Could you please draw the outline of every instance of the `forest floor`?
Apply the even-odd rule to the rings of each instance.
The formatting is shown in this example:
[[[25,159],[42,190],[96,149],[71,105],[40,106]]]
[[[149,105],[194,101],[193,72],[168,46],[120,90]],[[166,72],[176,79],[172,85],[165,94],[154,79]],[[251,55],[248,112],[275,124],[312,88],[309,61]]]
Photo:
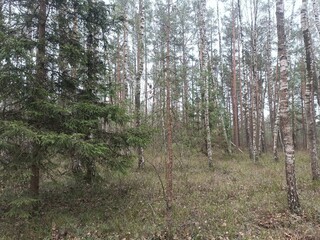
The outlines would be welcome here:
[[[174,162],[174,200],[173,219],[174,239],[316,239],[320,239],[320,183],[311,181],[309,160],[306,153],[298,152],[296,156],[296,166],[297,182],[302,210],[302,215],[289,214],[287,207],[283,156],[279,162],[274,162],[271,155],[264,155],[256,164],[249,160],[247,156],[243,154],[230,156],[216,153],[214,157],[214,168],[210,170],[207,165],[206,157],[200,153],[191,152],[188,148],[176,152]],[[165,184],[164,176],[165,172],[164,166],[165,158],[163,154],[149,153],[146,158],[147,162],[145,168],[139,171],[132,169],[125,175],[114,174],[110,176],[102,183],[91,186],[76,185],[70,181],[61,183],[42,185],[41,204],[39,214],[31,218],[21,220],[0,216],[0,239],[51,239],[52,226],[56,226],[61,235],[65,235],[65,239],[155,239],[165,239],[165,204],[162,183]]]

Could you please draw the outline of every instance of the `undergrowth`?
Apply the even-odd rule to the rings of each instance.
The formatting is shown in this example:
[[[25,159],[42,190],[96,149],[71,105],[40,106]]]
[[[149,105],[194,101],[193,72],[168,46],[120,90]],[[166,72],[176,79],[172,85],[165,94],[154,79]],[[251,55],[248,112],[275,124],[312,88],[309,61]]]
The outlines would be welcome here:
[[[310,166],[307,154],[303,152],[297,153],[296,162],[297,185],[303,211],[300,216],[290,214],[287,209],[286,192],[286,187],[284,175],[284,161],[274,162],[271,155],[263,155],[258,162],[254,163],[244,154],[237,154],[229,156],[216,152],[214,156],[214,168],[209,170],[205,155],[185,149],[181,151],[176,148],[174,162],[174,227],[175,239],[320,239],[320,184],[311,180]],[[163,190],[165,169],[164,168],[165,156],[161,153],[150,152],[146,154],[147,163],[143,170],[132,169],[125,175],[119,175],[110,173],[102,178],[101,182],[89,185],[66,178],[61,177],[58,182],[46,181],[41,187],[40,206],[37,213],[27,218],[20,218],[9,216],[5,214],[8,209],[4,195],[0,199],[1,206],[0,223],[0,239],[51,239],[51,235],[54,228],[62,239],[165,239],[165,204]]]

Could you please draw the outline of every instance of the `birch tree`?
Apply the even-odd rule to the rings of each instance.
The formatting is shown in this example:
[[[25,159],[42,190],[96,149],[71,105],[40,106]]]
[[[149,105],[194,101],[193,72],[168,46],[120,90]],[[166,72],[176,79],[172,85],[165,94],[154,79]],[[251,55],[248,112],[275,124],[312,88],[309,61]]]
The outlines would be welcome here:
[[[309,25],[307,4],[307,0],[302,0],[301,17],[301,25],[303,33],[304,42],[305,50],[305,58],[307,70],[306,83],[305,102],[307,122],[308,139],[309,141],[308,148],[310,156],[311,162],[311,166],[312,177],[315,181],[320,178],[319,168],[318,161],[317,142],[316,133],[315,112],[314,101],[314,84],[317,78],[314,66],[312,52],[312,48],[311,35],[309,29]]]
[[[211,132],[209,120],[209,93],[208,66],[208,51],[205,20],[206,6],[206,0],[200,0],[199,16],[200,40],[199,47],[199,51],[200,57],[199,55],[200,67],[200,72],[203,83],[204,99],[204,120],[206,136],[206,146],[208,159],[208,163],[209,167],[212,167],[212,155],[211,136]]]
[[[288,63],[287,58],[286,39],[284,21],[284,5],[283,0],[277,0],[276,5],[277,32],[278,40],[278,55],[280,62],[280,122],[284,137],[285,166],[285,170],[287,186],[287,196],[289,208],[291,212],[296,213],[300,212],[300,206],[299,199],[297,191],[296,183],[295,170],[295,156],[289,115],[288,96],[288,86],[287,71]]]

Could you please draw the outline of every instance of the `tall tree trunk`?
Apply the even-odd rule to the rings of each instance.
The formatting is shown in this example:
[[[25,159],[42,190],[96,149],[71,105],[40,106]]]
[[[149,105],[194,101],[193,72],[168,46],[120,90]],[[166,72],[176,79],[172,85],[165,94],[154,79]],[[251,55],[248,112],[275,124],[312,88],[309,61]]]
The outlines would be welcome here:
[[[266,92],[264,88],[263,90],[263,81],[264,80],[260,80],[259,89],[260,93],[259,108],[259,154],[265,153],[266,149],[265,140],[265,133],[264,110],[264,106],[265,92]],[[262,79],[262,77],[260,78]]]
[[[271,19],[270,0],[268,0],[268,25],[267,44],[267,61],[266,70],[267,74],[266,78],[267,86],[267,94],[269,110],[269,116],[271,132],[272,134],[274,131],[274,113],[275,109],[273,107],[274,101],[274,97],[273,90],[275,86],[272,76],[272,66],[271,53],[272,49],[271,46],[271,35],[272,33],[271,28],[272,24]]]
[[[258,129],[259,131],[258,124],[258,84],[257,57],[257,1],[253,0],[252,15],[252,21],[251,25],[252,33],[251,31],[252,53],[252,67],[251,88],[251,101],[252,115],[252,119],[251,123],[252,125],[252,158],[254,162],[256,162],[258,158],[257,144],[258,136]]]
[[[274,121],[274,125],[272,135],[273,133],[273,158],[276,162],[277,161],[279,160],[278,155],[278,139],[280,134],[279,129],[280,120],[279,109],[279,97],[277,93],[279,92],[278,65],[279,65],[277,60],[276,71],[276,75],[274,85],[274,89],[273,94],[274,98],[273,105],[274,113],[273,117]]]
[[[138,33],[137,50],[137,67],[138,67],[136,76],[135,101],[136,126],[136,127],[140,127],[141,125],[141,98],[140,100],[141,84],[140,84],[142,73],[143,75],[144,63],[144,30],[145,22],[144,24],[145,19],[144,14],[144,4],[143,0],[139,0],[139,26],[137,29]],[[145,162],[143,154],[143,149],[142,147],[138,147],[137,151],[138,155],[138,168],[143,168]]]
[[[307,77],[306,80],[305,104],[306,108],[307,124],[309,144],[308,143],[311,162],[311,167],[312,177],[315,181],[320,178],[320,175],[318,161],[317,143],[316,132],[315,116],[314,97],[314,83],[316,80],[316,76],[313,62],[312,51],[311,35],[309,29],[307,4],[307,0],[302,0],[301,17],[301,23],[303,34],[306,56]]]
[[[288,96],[288,91],[287,68],[288,64],[287,60],[286,39],[284,21],[284,5],[283,0],[277,0],[276,5],[277,32],[278,38],[278,54],[280,61],[280,115],[281,127],[283,131],[284,137],[285,163],[285,171],[286,175],[288,204],[291,212],[296,213],[300,213],[300,205],[297,191],[295,173],[295,158],[293,142],[290,121],[289,117]]]
[[[208,163],[209,167],[212,167],[212,151],[210,123],[209,114],[209,82],[208,77],[209,67],[210,67],[208,63],[208,53],[206,31],[205,21],[206,5],[206,0],[201,0],[200,3],[199,15],[200,37],[200,47],[199,51],[200,55],[200,69],[201,77],[204,82],[204,121],[206,136],[206,146],[208,159]]]
[[[128,22],[127,11],[127,7],[125,7],[124,18],[123,40],[123,51],[122,49],[123,55],[123,84],[122,82],[123,87],[122,91],[122,95],[121,99],[125,102],[127,100],[128,94],[128,80],[129,82],[128,75],[128,51],[129,53],[128,44]]]
[[[314,17],[315,24],[319,35],[320,35],[320,28],[319,11],[319,1],[317,0],[312,0],[313,7]],[[317,93],[317,97],[318,105],[320,105],[320,81],[319,76],[316,80],[317,82],[316,87],[317,85],[317,89],[315,89]]]
[[[171,24],[171,0],[167,0],[167,14],[166,31],[165,29],[166,35],[166,57],[165,68],[166,94],[166,116],[167,144],[167,148],[166,171],[166,204],[167,202],[166,209],[166,219],[168,234],[168,239],[171,240],[173,239],[172,225],[173,223],[172,215],[173,197],[173,159],[172,136],[172,119],[171,96],[171,85],[170,66],[171,68],[170,60],[171,62],[170,55],[170,46]]]
[[[185,126],[188,130],[189,124],[189,104],[188,100],[189,92],[189,87],[187,73],[187,56],[185,38],[186,38],[185,27],[185,23],[183,20],[182,33],[182,61],[183,67],[182,71],[183,85],[183,100],[184,120]]]
[[[4,16],[3,12],[5,11],[3,11],[4,5],[4,0],[0,0],[0,21],[2,25],[4,23],[2,23]]]
[[[302,58],[300,63],[301,69],[301,88],[300,92],[301,106],[301,112],[302,120],[301,118],[302,126],[302,133],[303,149],[308,149],[307,142],[307,132],[305,112],[305,96],[306,82],[305,69]]]
[[[39,0],[39,4],[38,27],[38,40],[36,60],[36,86],[39,88],[45,87],[46,83],[45,53],[46,43],[45,33],[46,31],[46,0]],[[39,195],[40,171],[38,159],[34,159],[35,162],[31,165],[30,188],[31,194],[36,197]],[[45,98],[42,93],[38,91],[41,89],[35,89],[37,96],[33,96],[36,98]],[[37,151],[39,150],[34,150]]]
[[[221,83],[220,90],[222,94],[224,90],[224,76],[223,72],[222,55],[222,41],[220,27],[220,18],[219,1],[217,1],[217,11],[218,27],[218,31],[219,51],[219,56],[218,71],[217,80],[220,76],[220,81]],[[228,154],[232,154],[231,140],[228,135],[227,130],[227,128],[225,120],[225,109],[224,111],[225,105],[225,99],[223,93],[221,99],[222,100],[216,100],[218,101],[220,116],[221,122],[223,129],[222,128],[224,138],[227,145],[227,150]]]
[[[249,150],[249,153],[250,159],[253,159],[253,143],[252,139],[251,120],[250,111],[251,101],[250,86],[248,76],[245,80],[244,89],[244,101],[245,119],[245,123],[246,139]]]
[[[87,0],[88,8],[87,22],[86,26],[88,33],[86,40],[87,54],[87,70],[86,74],[87,74],[86,78],[84,82],[85,100],[87,101],[91,101],[95,98],[93,96],[95,88],[97,66],[95,60],[95,42],[94,42],[96,31],[91,24],[95,17],[94,9],[94,5],[96,0]],[[93,179],[95,175],[95,162],[89,159],[86,159],[86,165],[85,163],[86,170],[85,181],[89,184],[91,184]],[[85,140],[90,140],[90,134],[85,135]]]
[[[235,40],[236,36],[235,16],[234,3],[232,0],[232,82],[231,89],[232,93],[231,96],[232,102],[233,130],[233,141],[238,149],[240,145],[239,134],[238,111],[238,106],[237,85],[237,80],[236,59],[236,47],[235,43],[236,39]]]
[[[145,119],[147,122],[148,110],[148,94],[149,90],[148,75],[148,55],[147,40],[147,36],[146,31],[145,29],[144,45],[145,43],[144,52],[144,61],[145,65],[144,70],[145,70],[144,79],[144,114]],[[145,27],[146,29],[146,25],[145,23]]]

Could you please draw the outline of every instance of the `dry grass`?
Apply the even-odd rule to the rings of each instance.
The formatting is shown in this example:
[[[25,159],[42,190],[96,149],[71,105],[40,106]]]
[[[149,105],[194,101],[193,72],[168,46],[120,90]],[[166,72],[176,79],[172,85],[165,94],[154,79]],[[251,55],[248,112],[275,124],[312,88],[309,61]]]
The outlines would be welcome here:
[[[174,178],[174,230],[176,239],[320,239],[320,184],[311,181],[308,157],[305,153],[297,153],[296,162],[299,193],[303,212],[301,216],[293,215],[287,211],[286,192],[284,174],[284,161],[273,162],[271,156],[264,155],[257,164],[252,163],[245,154],[229,157],[216,153],[214,157],[214,170],[208,169],[205,156],[186,149],[177,148],[175,157]],[[164,182],[164,158],[163,153],[152,153],[148,154],[148,163],[143,171],[133,170],[124,176],[115,175],[106,177],[105,181],[98,186],[79,186],[69,182],[64,182],[57,186],[45,186],[42,197],[44,200],[39,215],[27,221],[19,221],[0,217],[0,239],[50,239],[50,233],[53,222],[60,231],[67,234],[66,239],[164,239],[165,231],[164,213],[165,205],[161,182]]]

